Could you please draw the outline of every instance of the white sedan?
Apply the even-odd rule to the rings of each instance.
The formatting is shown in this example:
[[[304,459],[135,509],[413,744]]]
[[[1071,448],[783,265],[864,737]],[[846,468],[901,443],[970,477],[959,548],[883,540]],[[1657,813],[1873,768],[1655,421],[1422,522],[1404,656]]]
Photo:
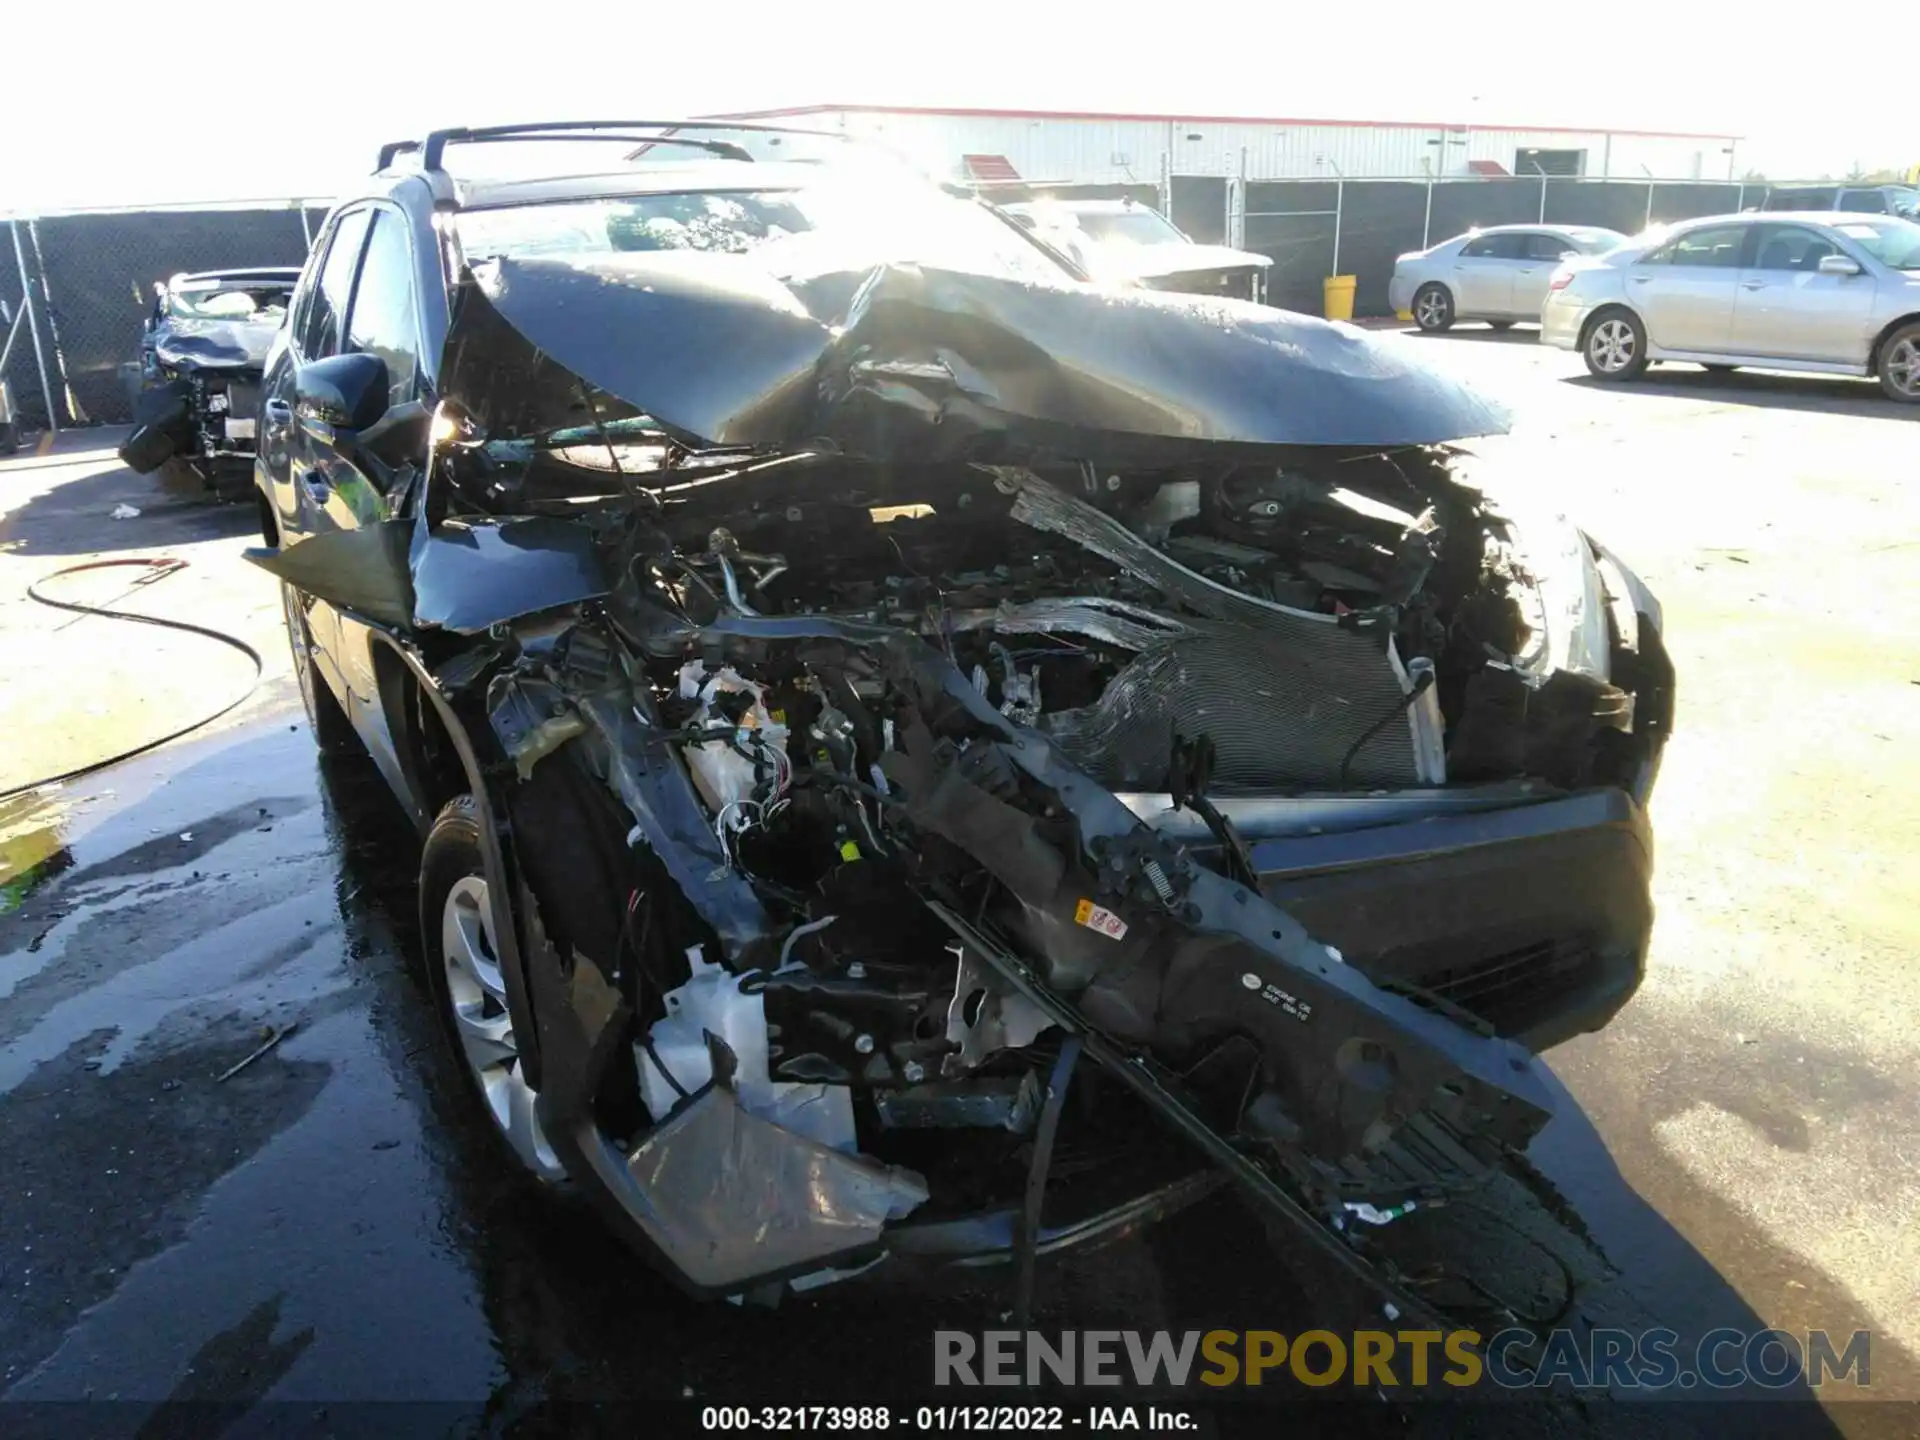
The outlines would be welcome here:
[[[1389,302],[1395,313],[1411,312],[1420,330],[1442,333],[1459,320],[1483,320],[1502,330],[1517,321],[1537,321],[1552,273],[1569,256],[1600,255],[1626,241],[1626,235],[1598,227],[1551,225],[1508,225],[1471,231],[1420,251],[1399,256],[1389,286]]]
[[[1630,380],[1658,361],[1691,361],[1715,370],[1744,366],[1840,375],[1874,376],[1890,398],[1920,405],[1920,223],[1891,216],[1769,212],[1704,218],[1652,232],[1603,257],[1571,260],[1553,275],[1541,315],[1543,343],[1581,352],[1592,375],[1605,380]]]

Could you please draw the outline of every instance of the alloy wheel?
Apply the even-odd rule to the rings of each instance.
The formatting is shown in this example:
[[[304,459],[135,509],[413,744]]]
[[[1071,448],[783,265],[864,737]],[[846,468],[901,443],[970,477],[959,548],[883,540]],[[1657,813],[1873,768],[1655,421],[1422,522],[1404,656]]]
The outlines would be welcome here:
[[[1888,350],[1884,363],[1884,373],[1889,385],[1903,397],[1920,400],[1920,340],[1908,335],[1900,339]]]
[[[1595,325],[1588,341],[1588,351],[1595,368],[1606,373],[1619,373],[1632,365],[1637,353],[1637,340],[1632,327],[1626,320],[1617,317],[1604,319]]]
[[[1416,322],[1424,329],[1438,328],[1447,322],[1449,306],[1445,294],[1435,288],[1424,292],[1417,298],[1414,311]]]
[[[494,1124],[524,1166],[542,1180],[559,1181],[566,1174],[544,1133],[536,1111],[536,1094],[521,1074],[518,1052],[499,963],[488,884],[482,876],[468,875],[453,883],[442,908],[441,944],[452,1021],[463,1054]]]

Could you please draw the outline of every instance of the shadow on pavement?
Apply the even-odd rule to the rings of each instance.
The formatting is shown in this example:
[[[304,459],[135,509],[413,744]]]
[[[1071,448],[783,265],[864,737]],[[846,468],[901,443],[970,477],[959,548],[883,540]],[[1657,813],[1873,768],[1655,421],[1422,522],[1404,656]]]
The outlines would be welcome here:
[[[1514,344],[1535,345],[1539,343],[1539,331],[1537,325],[1517,323],[1503,330],[1478,321],[1462,321],[1446,332],[1426,332],[1413,325],[1404,326],[1400,333],[1421,339],[1439,342],[1447,341],[1492,344]]]
[[[1747,405],[1795,411],[1820,412],[1899,421],[1920,421],[1920,405],[1905,405],[1885,397],[1873,379],[1750,371],[1710,372],[1704,369],[1657,367],[1636,380],[1624,383],[1600,380],[1587,373],[1562,377],[1565,384],[1627,397],[1648,396],[1689,399],[1717,405]]]
[[[44,460],[0,465],[0,552],[18,556],[52,556],[155,549],[259,534],[258,512],[252,503],[219,502],[199,485],[163,483],[160,474],[140,476],[121,466],[110,451],[88,456],[51,456]],[[140,512],[136,517],[113,519],[114,510],[128,504]],[[21,491],[34,491],[23,502],[9,503]]]

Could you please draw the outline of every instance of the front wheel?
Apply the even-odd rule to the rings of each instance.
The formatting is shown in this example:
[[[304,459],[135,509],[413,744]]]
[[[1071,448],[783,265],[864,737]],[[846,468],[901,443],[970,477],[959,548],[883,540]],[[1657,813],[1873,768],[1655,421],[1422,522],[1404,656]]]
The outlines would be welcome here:
[[[543,1186],[561,1186],[567,1175],[546,1137],[537,1112],[537,1094],[522,1074],[517,1040],[496,938],[512,921],[486,875],[477,807],[471,795],[460,795],[441,809],[423,845],[419,891],[420,923],[428,985],[474,1096],[500,1144],[524,1173]]]
[[[1590,325],[1582,345],[1584,359],[1591,374],[1603,380],[1620,381],[1636,378],[1644,372],[1648,363],[1644,328],[1632,313],[1624,310],[1605,311]]]
[[[1903,403],[1920,404],[1920,321],[1903,326],[1888,337],[1879,354],[1877,372],[1882,389],[1890,398]]]
[[[1441,284],[1427,284],[1416,293],[1413,304],[1413,315],[1418,328],[1427,333],[1440,333],[1450,329],[1454,321],[1454,306],[1450,292]]]

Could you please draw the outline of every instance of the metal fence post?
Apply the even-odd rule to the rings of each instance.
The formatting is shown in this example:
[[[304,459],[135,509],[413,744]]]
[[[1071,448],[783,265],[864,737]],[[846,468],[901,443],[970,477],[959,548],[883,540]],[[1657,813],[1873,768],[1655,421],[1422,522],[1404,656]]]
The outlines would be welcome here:
[[[1745,184],[1743,181],[1739,187],[1738,197],[1736,203],[1736,211],[1744,213],[1744,200]]]
[[[1651,229],[1651,214],[1654,198],[1654,182],[1649,179],[1646,208],[1643,223],[1643,229]]]
[[[1548,178],[1543,169],[1541,174],[1540,187],[1540,195],[1538,223],[1544,226],[1547,197]]]
[[[9,219],[12,241],[23,292],[23,306],[26,310],[50,433],[57,438],[60,430],[40,337],[37,309],[33,304],[30,281],[20,237],[17,219]]]
[[[1426,192],[1421,246],[1422,250],[1429,248],[1434,185],[1434,179],[1430,172],[1427,177]]]
[[[302,229],[304,241],[310,252],[312,245],[312,239],[305,201],[298,201],[296,207]]]
[[[1343,214],[1344,188],[1344,176],[1336,181],[1336,204],[1334,219],[1332,275],[1340,275],[1339,260]]]

